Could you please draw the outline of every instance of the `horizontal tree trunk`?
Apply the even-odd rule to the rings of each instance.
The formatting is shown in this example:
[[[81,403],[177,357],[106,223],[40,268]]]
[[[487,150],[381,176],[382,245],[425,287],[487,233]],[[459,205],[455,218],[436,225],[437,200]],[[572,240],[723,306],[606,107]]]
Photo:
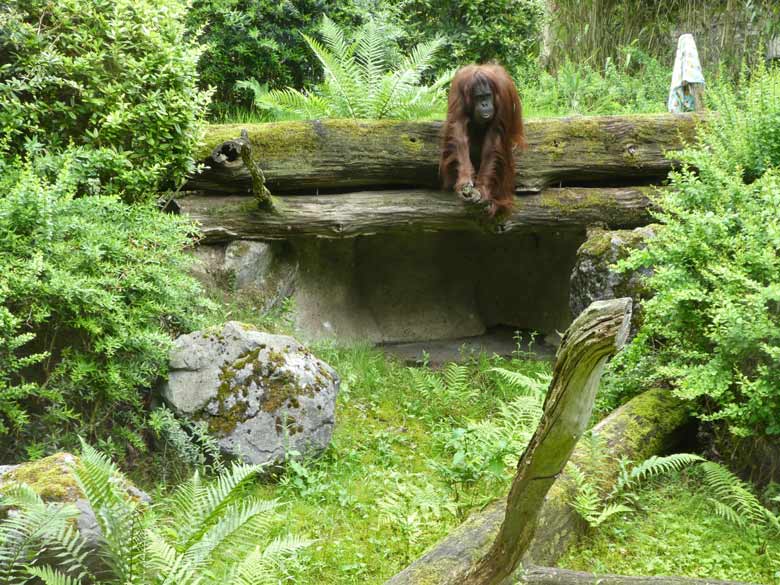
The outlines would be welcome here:
[[[545,399],[543,413],[536,430],[517,465],[517,471],[507,498],[506,514],[496,539],[487,555],[477,562],[461,582],[476,585],[496,585],[513,573],[530,544],[535,532],[543,502],[550,488],[562,472],[590,419],[603,368],[608,358],[623,347],[629,332],[632,302],[630,298],[592,302],[568,328],[556,356],[552,379]]]
[[[207,130],[204,146],[198,156],[209,168],[190,179],[184,189],[227,194],[243,194],[251,188],[250,174],[243,164],[235,142],[242,129],[247,129],[254,158],[264,173],[271,193],[304,193],[326,190],[352,190],[396,187],[439,188],[438,165],[441,122],[316,120],[246,125],[212,125]],[[519,191],[539,191],[548,186],[599,184],[622,185],[656,181],[665,178],[672,165],[664,153],[681,148],[681,139],[692,140],[698,116],[688,114],[664,115],[553,118],[529,120],[526,126],[528,149],[516,153],[517,171],[516,184]]]
[[[550,188],[538,194],[517,197],[514,211],[509,217],[499,222],[487,221],[485,210],[465,203],[452,193],[436,191],[384,191],[314,196],[292,196],[275,198],[276,213],[263,213],[251,197],[192,195],[176,200],[182,211],[200,223],[206,242],[237,239],[285,239],[297,236],[340,238],[404,231],[443,231],[484,230],[502,232],[513,230],[548,228],[579,228],[595,224],[613,228],[636,227],[650,223],[650,198],[653,187],[627,188]]]
[[[590,573],[570,571],[562,569],[542,567],[528,567],[523,574],[518,574],[516,583],[528,585],[663,585],[751,585],[742,582],[723,580],[659,576],[660,577],[637,576],[603,575],[597,575]]]
[[[652,389],[636,397],[609,415],[594,428],[594,432],[606,439],[608,452],[615,458],[610,461],[610,471],[614,478],[618,472],[618,458],[625,457],[637,461],[668,451],[679,442],[689,418],[685,405],[673,397],[666,390]],[[411,565],[387,581],[385,585],[446,585],[458,582],[490,548],[504,519],[506,498],[490,504],[485,510],[473,514],[460,526]],[[574,486],[572,478],[565,471],[556,481],[548,494],[542,509],[535,534],[525,558],[526,563],[553,565],[584,530],[584,523],[568,504]],[[588,459],[588,445],[577,445],[571,460],[581,464]]]

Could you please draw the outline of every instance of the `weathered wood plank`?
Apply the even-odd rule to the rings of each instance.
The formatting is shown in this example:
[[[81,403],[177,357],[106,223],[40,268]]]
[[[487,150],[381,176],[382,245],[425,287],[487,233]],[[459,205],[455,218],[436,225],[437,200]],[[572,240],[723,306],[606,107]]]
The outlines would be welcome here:
[[[238,137],[243,128],[247,129],[256,161],[262,169],[272,193],[296,192],[300,193],[328,189],[351,190],[386,188],[396,186],[437,189],[440,184],[437,171],[441,122],[316,120],[247,125],[213,125],[207,129],[204,146],[198,154],[211,168],[190,180],[185,189],[231,194],[242,194],[250,189],[250,175],[235,151],[219,163],[209,158],[220,145]],[[517,186],[520,191],[538,191],[552,185],[615,184],[633,184],[664,179],[672,166],[665,152],[681,148],[682,139],[690,140],[694,137],[696,123],[702,117],[690,114],[551,118],[529,120],[526,126],[528,149],[516,154]]]
[[[514,212],[501,222],[488,222],[484,210],[465,203],[451,193],[436,191],[400,190],[313,196],[288,196],[276,198],[276,213],[266,213],[259,210],[251,197],[205,195],[193,195],[176,200],[182,211],[200,223],[206,242],[236,239],[285,239],[299,236],[340,238],[415,230],[428,231],[484,230],[498,232],[547,228],[579,228],[591,225],[601,225],[611,228],[637,227],[650,222],[652,187],[626,188],[550,188],[541,193],[517,197]]]
[[[607,359],[622,348],[628,336],[630,326],[632,301],[629,297],[594,302],[585,309],[568,328],[556,356],[552,379],[544,404],[543,414],[535,432],[517,465],[517,471],[508,496],[505,516],[498,534],[489,552],[472,566],[464,576],[452,583],[475,585],[497,585],[515,571],[533,538],[542,506],[548,492],[565,467],[591,416],[602,372]]]

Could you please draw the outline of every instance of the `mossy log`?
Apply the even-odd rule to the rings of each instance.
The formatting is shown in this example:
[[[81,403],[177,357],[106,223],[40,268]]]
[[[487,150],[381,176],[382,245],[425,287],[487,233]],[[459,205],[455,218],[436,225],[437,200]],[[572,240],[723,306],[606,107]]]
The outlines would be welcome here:
[[[613,457],[608,464],[612,482],[619,471],[617,460],[622,457],[637,461],[669,451],[678,444],[685,432],[689,418],[687,408],[666,390],[652,389],[634,398],[608,416],[593,428],[593,432],[605,439],[608,451]],[[385,585],[442,585],[454,583],[469,571],[473,564],[487,553],[493,543],[504,518],[506,499],[500,499],[481,511],[473,514],[449,535],[408,567],[387,581]],[[574,485],[572,477],[564,471],[548,493],[539,517],[536,532],[524,560],[532,564],[553,565],[585,529],[581,520],[568,504]],[[573,462],[582,464],[588,460],[588,444],[578,444],[572,456]]]
[[[247,125],[212,125],[207,130],[203,147],[197,156],[209,168],[190,179],[184,189],[226,194],[243,194],[251,188],[250,176],[240,157],[235,141],[243,128],[248,131],[254,158],[265,174],[268,188],[274,193],[306,193],[321,190],[350,190],[400,187],[439,188],[438,164],[441,122],[315,120]],[[689,114],[554,118],[529,120],[526,126],[528,149],[516,153],[516,186],[521,191],[538,191],[553,185],[617,184],[621,185],[657,181],[665,178],[672,165],[664,153],[681,148],[682,140],[693,140],[698,116]]]
[[[655,577],[641,576],[595,575],[591,573],[570,571],[562,569],[543,567],[528,567],[523,574],[517,575],[516,585],[628,585],[751,585],[745,583],[727,580],[703,579],[661,576]]]
[[[466,204],[452,193],[419,190],[362,192],[334,195],[277,197],[275,214],[263,213],[251,197],[193,195],[176,200],[182,211],[200,223],[206,242],[240,239],[286,239],[297,236],[340,238],[407,231],[479,231],[506,232],[512,230],[564,229],[600,225],[612,228],[636,227],[650,223],[651,187],[626,188],[549,188],[541,193],[517,197],[514,211],[507,218],[490,222],[481,208]]]
[[[604,366],[608,358],[622,348],[629,333],[632,301],[630,297],[594,302],[580,314],[567,330],[556,356],[552,379],[543,407],[543,413],[536,430],[517,465],[517,471],[508,496],[505,516],[498,534],[491,548],[485,556],[475,564],[459,583],[474,585],[497,585],[514,572],[532,540],[544,500],[548,492],[565,467],[592,414],[595,399]]]

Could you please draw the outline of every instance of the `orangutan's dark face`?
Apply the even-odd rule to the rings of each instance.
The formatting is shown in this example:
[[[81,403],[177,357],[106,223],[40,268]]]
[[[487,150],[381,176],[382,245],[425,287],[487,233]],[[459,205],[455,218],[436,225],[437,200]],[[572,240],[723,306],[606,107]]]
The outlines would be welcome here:
[[[488,125],[493,119],[495,115],[495,109],[493,92],[489,83],[485,82],[479,82],[472,89],[472,102],[473,106],[472,119],[477,125],[484,126]]]

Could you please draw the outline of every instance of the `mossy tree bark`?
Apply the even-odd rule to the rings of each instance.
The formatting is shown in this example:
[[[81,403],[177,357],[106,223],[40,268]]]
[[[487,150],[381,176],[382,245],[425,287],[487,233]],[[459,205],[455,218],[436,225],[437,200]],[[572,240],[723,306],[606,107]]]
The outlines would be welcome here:
[[[312,196],[288,196],[275,198],[275,214],[262,213],[253,198],[236,196],[212,196],[194,195],[177,199],[180,210],[199,222],[206,242],[240,239],[286,239],[297,236],[339,238],[409,231],[484,231],[501,233],[513,230],[564,229],[579,229],[595,224],[612,228],[635,227],[651,222],[651,187],[631,188],[550,188],[539,194],[517,197],[514,211],[507,217],[491,221],[483,210],[464,203],[452,193],[420,190],[363,192],[336,195]]]
[[[235,142],[242,129],[246,129],[252,146],[253,158],[266,175],[269,189],[275,193],[305,193],[320,190],[351,190],[402,187],[439,188],[438,166],[441,122],[366,121],[360,120],[316,120],[252,125],[212,125],[207,130],[204,148],[197,155],[209,168],[189,181],[184,189],[226,194],[248,193],[251,186],[249,171],[242,162]],[[528,149],[516,155],[516,185],[520,191],[539,191],[551,185],[618,184],[636,184],[664,179],[672,165],[664,153],[681,148],[683,140],[693,140],[698,117],[694,115],[664,115],[586,117],[528,120],[526,127]]]
[[[514,572],[532,540],[545,497],[567,463],[591,416],[597,389],[606,360],[623,346],[629,333],[632,302],[630,298],[594,302],[582,312],[567,330],[557,354],[552,379],[544,405],[544,411],[536,431],[520,459],[507,501],[505,517],[498,534],[490,550],[459,583],[472,585],[496,585]]]

